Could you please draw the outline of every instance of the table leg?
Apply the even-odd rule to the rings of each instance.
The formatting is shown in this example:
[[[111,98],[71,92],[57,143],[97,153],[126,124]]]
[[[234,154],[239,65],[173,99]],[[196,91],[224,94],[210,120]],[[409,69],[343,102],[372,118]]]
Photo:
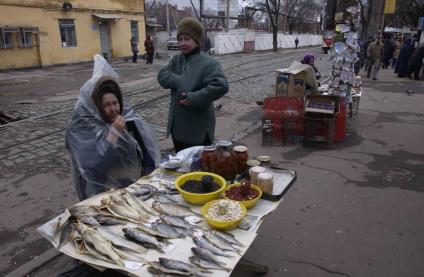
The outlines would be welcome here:
[[[244,258],[241,258],[238,263],[237,266],[240,270],[244,271],[257,273],[259,274],[263,274],[267,273],[269,269],[266,265],[258,264]]]

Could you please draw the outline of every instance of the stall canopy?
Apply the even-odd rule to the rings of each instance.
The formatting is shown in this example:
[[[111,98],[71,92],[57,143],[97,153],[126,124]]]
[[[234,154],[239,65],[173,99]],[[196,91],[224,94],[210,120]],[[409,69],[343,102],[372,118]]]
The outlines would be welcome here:
[[[117,21],[123,18],[122,15],[116,14],[99,14],[93,13],[92,16],[99,20],[112,20]]]

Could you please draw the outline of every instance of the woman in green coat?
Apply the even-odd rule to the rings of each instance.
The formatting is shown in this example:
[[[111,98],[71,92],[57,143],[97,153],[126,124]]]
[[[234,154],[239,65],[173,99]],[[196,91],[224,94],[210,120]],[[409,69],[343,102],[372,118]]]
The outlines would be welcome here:
[[[215,114],[213,102],[221,97],[228,92],[229,86],[228,82],[219,63],[211,57],[200,52],[201,41],[203,36],[203,28],[200,22],[192,18],[185,18],[179,23],[177,37],[180,47],[180,53],[172,57],[168,65],[159,71],[158,76],[158,82],[163,88],[171,90],[171,100],[169,112],[167,131],[167,136],[171,134],[174,146],[176,152],[189,147],[201,145],[209,145],[214,141],[215,123]]]

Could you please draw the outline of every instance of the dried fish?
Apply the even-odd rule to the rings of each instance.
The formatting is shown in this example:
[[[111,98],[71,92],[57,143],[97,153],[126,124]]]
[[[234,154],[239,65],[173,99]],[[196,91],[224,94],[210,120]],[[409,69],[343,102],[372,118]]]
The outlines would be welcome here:
[[[75,206],[69,209],[70,214],[76,219],[86,224],[92,225],[94,226],[99,225],[99,224],[95,218],[95,216],[99,214],[99,212],[96,207],[92,206],[84,205],[80,205],[82,206]]]
[[[89,245],[93,247],[95,251],[101,255],[106,257],[118,265],[123,266],[123,262],[120,256],[116,252],[113,248],[110,242],[103,237],[94,229],[80,222],[76,222],[74,225],[76,229],[81,236],[86,246]]]
[[[241,250],[237,248],[227,241],[215,234],[217,233],[214,232],[204,232],[204,236],[208,241],[216,246],[221,249],[225,251],[231,251],[236,252],[240,254]]]
[[[110,199],[102,199],[101,201],[112,214],[124,217],[136,222],[145,222],[146,220],[142,217],[141,217],[139,213],[128,205],[122,200],[114,196],[111,196]]]
[[[226,232],[215,232],[213,233],[229,243],[239,246],[243,247],[244,245],[237,240],[233,234]]]
[[[229,258],[233,258],[235,257],[224,253],[223,250],[217,247],[208,241],[202,238],[194,236],[193,239],[194,242],[198,247],[209,250],[211,252],[217,255]]]
[[[161,233],[173,238],[179,238],[183,236],[175,230],[174,227],[169,225],[165,223],[161,223],[155,222],[156,223],[152,223],[152,228]]]
[[[143,224],[141,224],[137,226],[137,230],[138,229],[149,235],[154,236],[159,238],[170,239],[176,238],[176,237],[165,234],[158,231]]]
[[[166,245],[160,242],[153,236],[151,236],[135,228],[124,228],[122,230],[127,238],[129,238],[137,242],[142,244],[144,246],[150,248],[156,248],[163,252],[164,252],[165,247]]]
[[[100,225],[110,226],[115,225],[125,225],[129,222],[122,219],[105,215],[102,215],[98,214],[100,215],[95,216],[95,218]]]
[[[198,215],[187,207],[181,204],[167,203],[153,202],[152,207],[157,211],[161,213],[170,215],[183,217],[190,216],[194,216]]]
[[[173,226],[174,228],[181,236],[186,237],[192,236],[194,234],[194,230],[192,229],[187,229],[175,226]]]
[[[226,268],[209,261],[201,259],[200,258],[195,256],[191,256],[189,259],[191,263],[192,263],[204,269],[221,270],[228,271],[232,271],[228,268]]]
[[[158,262],[151,262],[150,261],[148,270],[153,273],[162,273],[178,275],[183,276],[190,276],[193,274],[190,272],[183,271],[171,269],[165,267]]]
[[[100,235],[111,242],[113,246],[127,250],[140,253],[141,254],[146,252],[146,249],[140,245],[136,243],[130,241],[126,239],[122,236],[105,228],[106,227],[98,227],[96,228]]]
[[[191,249],[194,254],[194,255],[203,260],[204,260],[215,263],[217,265],[221,266],[225,266],[225,263],[219,261],[212,252],[206,249],[197,247],[192,247]]]
[[[125,191],[124,190],[121,194],[121,195],[129,205],[138,211],[143,218],[148,219],[150,218],[150,215],[157,215],[157,214],[152,208],[142,201],[139,200],[135,197],[129,193]]]
[[[156,187],[152,185],[148,184],[142,184],[136,183],[136,185],[132,185],[131,187],[127,188],[127,190],[130,189],[137,191],[141,191],[148,190],[152,193],[157,193],[159,189]]]
[[[177,201],[171,197],[166,194],[158,193],[154,195],[153,194],[153,198],[156,202],[167,203],[178,203],[178,201]]]
[[[211,272],[194,265],[190,264],[177,260],[160,257],[159,260],[160,263],[164,266],[170,269],[174,269],[177,270],[190,272],[195,273],[199,273],[200,271],[206,273],[211,273]]]
[[[137,197],[137,199],[142,200],[140,201],[145,201],[151,198],[152,198],[153,194],[151,193]]]
[[[161,190],[157,193],[159,194],[168,195],[175,195],[179,194],[179,191],[176,189],[167,189],[165,190]]]
[[[177,227],[189,229],[194,227],[196,226],[189,223],[182,218],[177,216],[167,215],[160,215],[160,219],[166,223]]]

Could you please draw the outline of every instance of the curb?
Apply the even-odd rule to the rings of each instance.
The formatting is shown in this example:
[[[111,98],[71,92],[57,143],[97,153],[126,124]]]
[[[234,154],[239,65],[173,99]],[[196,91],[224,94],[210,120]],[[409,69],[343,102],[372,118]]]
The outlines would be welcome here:
[[[42,254],[34,258],[30,261],[20,266],[16,269],[4,276],[4,277],[8,277],[25,276],[31,272],[40,267],[44,264],[48,262],[57,256],[61,254],[61,253],[54,248],[51,248]]]

